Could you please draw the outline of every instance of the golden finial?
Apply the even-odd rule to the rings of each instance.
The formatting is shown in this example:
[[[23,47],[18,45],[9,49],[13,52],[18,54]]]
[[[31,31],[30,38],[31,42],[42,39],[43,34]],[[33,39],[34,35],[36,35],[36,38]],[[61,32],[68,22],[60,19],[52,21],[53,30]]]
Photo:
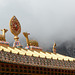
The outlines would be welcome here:
[[[9,24],[11,33],[16,37],[14,37],[15,41],[18,41],[19,37],[17,36],[20,34],[21,30],[21,26],[18,20],[14,15],[11,19]]]
[[[20,34],[21,30],[21,26],[18,20],[14,15],[11,19],[9,24],[11,33],[14,35],[14,39],[15,41],[13,45],[13,47],[17,47],[18,48],[22,47],[22,46],[18,40],[19,39],[18,35]]]
[[[56,48],[56,43],[54,43],[53,48],[53,53],[56,54],[56,49],[55,46]]]

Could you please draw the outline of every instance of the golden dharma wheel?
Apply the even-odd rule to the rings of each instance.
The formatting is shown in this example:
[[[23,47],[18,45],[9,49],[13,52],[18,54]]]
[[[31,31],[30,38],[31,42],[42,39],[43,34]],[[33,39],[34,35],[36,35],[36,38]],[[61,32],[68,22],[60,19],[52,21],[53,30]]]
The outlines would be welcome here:
[[[9,24],[11,33],[15,36],[18,36],[20,34],[21,30],[21,26],[18,20],[14,15],[11,19]]]

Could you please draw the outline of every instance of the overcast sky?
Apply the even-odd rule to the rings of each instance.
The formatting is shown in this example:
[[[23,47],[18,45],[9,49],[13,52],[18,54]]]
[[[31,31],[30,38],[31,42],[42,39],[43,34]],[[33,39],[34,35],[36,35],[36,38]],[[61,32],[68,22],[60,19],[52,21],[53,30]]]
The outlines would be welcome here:
[[[14,37],[11,33],[9,27],[9,22],[11,18],[11,17],[15,15],[19,21],[21,25],[21,30],[22,28],[21,34],[19,36],[21,43],[25,40],[25,39],[22,33],[25,32],[30,32],[31,34],[30,38],[34,39],[39,41],[40,45],[40,46],[45,47],[45,48],[50,46],[52,45],[54,41],[58,44],[64,41],[69,40],[73,40],[71,39],[75,38],[75,0],[0,0],[0,29],[7,28],[9,30],[6,34],[6,38],[9,43],[11,39],[13,42],[13,37]],[[0,34],[2,33],[1,31]]]

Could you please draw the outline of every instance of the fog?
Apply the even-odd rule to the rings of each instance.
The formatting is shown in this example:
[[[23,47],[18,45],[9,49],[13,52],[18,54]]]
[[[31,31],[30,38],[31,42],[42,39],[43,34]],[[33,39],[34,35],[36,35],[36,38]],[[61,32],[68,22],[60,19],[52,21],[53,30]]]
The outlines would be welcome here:
[[[11,17],[15,15],[19,21],[21,25],[21,32],[19,36],[20,39],[19,39],[23,46],[26,46],[26,43],[25,38],[22,33],[25,32],[30,32],[30,34],[29,38],[32,39],[36,40],[38,41],[40,46],[44,48],[47,48],[52,47],[53,43],[56,42],[57,44],[58,45],[65,41],[69,40],[73,40],[75,37],[75,0],[0,0],[0,29],[6,28],[7,30],[8,28],[8,32],[6,34],[6,38],[8,42],[12,43],[14,41],[14,37],[11,33],[9,27],[9,22],[11,18]],[[1,32],[0,32],[1,35],[3,33]]]

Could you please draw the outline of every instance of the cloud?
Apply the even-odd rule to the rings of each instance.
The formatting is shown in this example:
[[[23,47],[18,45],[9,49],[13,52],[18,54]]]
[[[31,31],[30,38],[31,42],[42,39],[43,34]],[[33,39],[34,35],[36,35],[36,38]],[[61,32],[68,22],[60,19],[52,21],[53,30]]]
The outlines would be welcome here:
[[[75,18],[75,3],[74,5],[75,1],[73,0],[72,1],[70,0],[43,0],[39,1],[41,0],[11,0],[13,1],[9,0],[0,0],[0,11],[1,9],[0,14],[0,29],[7,28],[9,30],[6,34],[7,41],[9,41],[10,42],[12,38],[12,41],[14,36],[10,33],[9,24],[10,18],[15,15],[18,19],[21,25],[22,29],[22,31],[20,35],[19,36],[20,38],[24,38],[25,39],[23,36],[22,32],[26,32],[26,31],[31,33],[31,34],[30,38],[38,40],[40,44],[40,46],[48,48],[46,47],[48,47],[52,45],[54,41],[59,42],[61,42],[72,39],[75,37],[74,33],[75,35],[75,20],[74,22]],[[9,40],[10,38],[10,41]],[[21,42],[21,39],[20,40]]]

